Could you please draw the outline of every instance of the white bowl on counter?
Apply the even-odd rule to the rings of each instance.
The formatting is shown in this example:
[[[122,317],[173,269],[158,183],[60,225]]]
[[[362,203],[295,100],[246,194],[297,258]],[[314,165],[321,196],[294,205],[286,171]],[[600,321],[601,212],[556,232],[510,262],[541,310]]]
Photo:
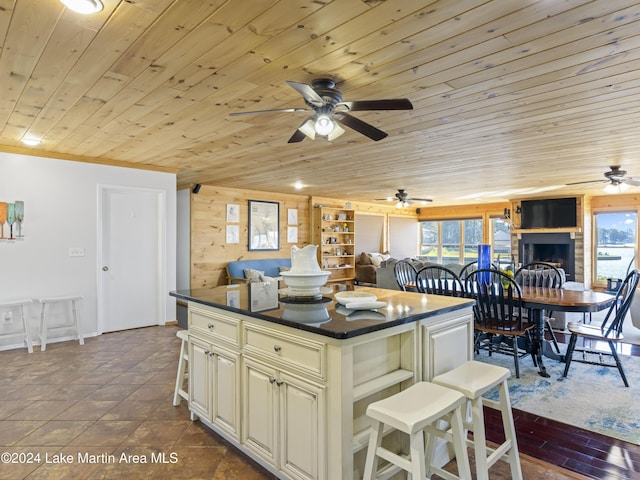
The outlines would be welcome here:
[[[292,296],[300,295],[301,296],[307,296],[321,293],[320,288],[325,285],[332,272],[326,271],[318,271],[320,272],[308,273],[303,273],[281,272],[280,274],[288,288],[289,294]]]

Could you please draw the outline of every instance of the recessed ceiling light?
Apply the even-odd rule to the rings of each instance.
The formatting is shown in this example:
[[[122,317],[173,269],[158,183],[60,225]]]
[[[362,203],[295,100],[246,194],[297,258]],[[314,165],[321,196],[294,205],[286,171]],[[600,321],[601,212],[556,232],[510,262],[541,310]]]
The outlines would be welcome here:
[[[97,13],[103,10],[103,3],[99,0],[60,0],[66,7],[78,13],[83,14],[88,14]]]
[[[297,190],[301,190],[303,188],[303,184],[301,182],[297,182],[294,184],[294,188]]]
[[[28,146],[35,146],[40,144],[41,140],[37,138],[28,136],[26,136],[21,139],[22,143]]]

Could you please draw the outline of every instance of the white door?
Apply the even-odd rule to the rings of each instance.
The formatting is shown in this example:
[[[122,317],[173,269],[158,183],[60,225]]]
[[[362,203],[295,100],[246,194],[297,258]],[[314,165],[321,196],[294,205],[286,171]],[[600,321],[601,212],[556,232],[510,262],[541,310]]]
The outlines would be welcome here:
[[[164,319],[160,299],[162,271],[161,262],[161,243],[163,225],[164,193],[160,191],[122,187],[101,186],[99,193],[99,221],[98,286],[98,328],[100,333],[162,324]]]

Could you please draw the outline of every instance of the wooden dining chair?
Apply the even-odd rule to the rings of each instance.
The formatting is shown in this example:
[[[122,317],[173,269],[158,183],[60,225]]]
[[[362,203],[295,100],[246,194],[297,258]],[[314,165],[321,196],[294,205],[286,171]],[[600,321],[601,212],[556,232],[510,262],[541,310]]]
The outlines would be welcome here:
[[[600,326],[574,322],[570,322],[567,327],[571,335],[565,357],[565,368],[562,377],[567,377],[572,362],[576,362],[609,367],[617,367],[625,387],[630,387],[616,349],[617,344],[623,341],[622,327],[633,300],[639,282],[640,276],[637,270],[632,270],[626,277],[617,292],[614,301],[608,311],[603,322]],[[608,343],[611,354],[587,347],[586,341],[584,347],[576,347],[578,337],[591,341]],[[613,358],[615,364],[604,360],[609,357]],[[577,351],[581,355],[574,355]]]
[[[417,271],[415,267],[409,262],[404,260],[399,260],[394,266],[394,273],[396,281],[398,285],[402,291],[410,291],[414,292],[417,291],[415,286],[416,282]]]
[[[537,261],[528,263],[517,269],[515,273],[515,280],[521,286],[552,288],[561,288],[563,284],[563,278],[561,272],[554,265],[544,262]],[[544,326],[550,337],[555,350],[560,353],[559,345],[554,331],[551,324],[553,311],[544,311]]]
[[[490,355],[494,352],[509,354],[514,357],[514,362],[516,377],[519,378],[519,359],[529,354],[533,343],[531,332],[534,326],[528,322],[523,305],[521,288],[512,277],[503,272],[496,269],[478,269],[469,274],[464,283],[466,295],[475,299],[476,303],[474,307],[474,346],[476,350],[480,348],[487,349]],[[519,340],[524,348],[520,349]]]
[[[416,279],[416,285],[417,291],[421,293],[434,294],[448,296],[460,297],[464,296],[464,290],[462,282],[456,273],[446,267],[434,265],[430,265],[422,268],[417,272]]]

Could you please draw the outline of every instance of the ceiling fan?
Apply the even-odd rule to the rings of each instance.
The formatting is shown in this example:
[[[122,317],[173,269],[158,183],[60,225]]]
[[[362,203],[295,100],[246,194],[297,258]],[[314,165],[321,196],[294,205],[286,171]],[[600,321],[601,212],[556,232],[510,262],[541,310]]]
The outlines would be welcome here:
[[[626,176],[626,171],[620,169],[620,166],[610,166],[610,170],[603,174],[606,179],[597,180],[573,182],[566,185],[574,185],[594,183],[606,183],[607,185],[604,189],[606,193],[618,193],[626,190],[629,185],[636,186],[640,186],[640,179],[629,177]]]
[[[301,142],[307,137],[313,140],[318,135],[326,138],[331,141],[337,138],[345,132],[341,125],[352,129],[368,137],[374,141],[378,141],[388,136],[387,133],[347,113],[355,111],[396,110],[413,110],[412,102],[405,98],[343,102],[341,92],[336,88],[333,80],[326,78],[320,78],[312,81],[311,85],[289,81],[285,82],[301,95],[307,105],[315,112],[302,123],[288,141],[288,143],[294,143]],[[267,113],[309,111],[305,108],[286,108],[280,109],[231,113],[230,116],[236,116]]]
[[[396,207],[401,208],[408,207],[416,201],[421,202],[432,202],[432,199],[428,199],[409,197],[408,193],[403,189],[398,189],[398,193],[395,193],[394,197],[389,197],[381,199],[376,199],[376,201],[397,201]]]

